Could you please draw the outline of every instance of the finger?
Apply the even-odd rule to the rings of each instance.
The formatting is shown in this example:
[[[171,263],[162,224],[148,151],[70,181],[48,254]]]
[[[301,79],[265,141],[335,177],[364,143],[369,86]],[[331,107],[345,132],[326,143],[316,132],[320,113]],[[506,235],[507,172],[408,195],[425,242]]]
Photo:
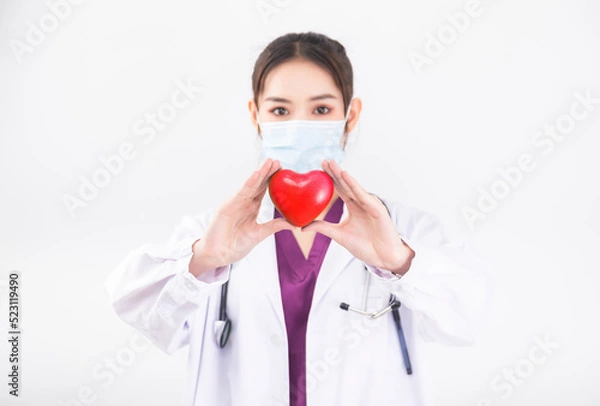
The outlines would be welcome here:
[[[346,193],[351,199],[346,201],[346,202],[350,210],[352,206],[361,209],[370,215],[370,216],[377,217],[383,213],[381,209],[385,207],[378,197],[366,191],[355,178],[350,175],[348,171],[344,170],[333,160],[332,160],[329,165],[336,178],[340,178],[339,182],[341,186],[346,189]]]
[[[267,186],[271,175],[276,171],[276,162],[269,158],[268,159],[259,170],[260,178],[259,183],[256,187],[256,191],[260,191]]]
[[[252,202],[256,205],[257,211],[267,191],[268,185],[270,181],[271,176],[281,168],[279,163],[276,159],[274,162],[262,183],[258,188],[257,194],[253,198]],[[252,207],[251,205],[246,207]],[[255,214],[258,215],[258,213]]]
[[[263,179],[263,187],[266,187],[270,181],[270,179],[275,173],[281,169],[281,165],[279,161],[280,160],[272,160],[272,161],[271,165]]]
[[[323,170],[332,178],[336,190],[344,202],[348,202],[354,198],[348,193],[351,190],[343,185],[343,180],[333,172],[331,161],[324,160],[322,164]]]
[[[251,176],[247,179],[238,193],[239,198],[253,199],[264,187],[265,179],[266,177],[268,179],[268,174],[270,174],[273,169],[273,159],[267,158],[260,168],[254,171]]]
[[[263,199],[266,193],[267,189],[266,187],[262,187],[260,191],[253,197],[253,201],[256,202],[262,202]]]
[[[279,160],[273,160],[271,165],[266,174],[263,178],[259,187],[258,190],[261,195],[264,195],[265,190],[268,186],[272,176],[281,169],[282,169]]]
[[[259,225],[258,240],[259,242],[263,240],[270,235],[282,230],[292,230],[296,228],[296,227],[283,218],[277,218],[264,223]]]
[[[324,235],[341,244],[342,234],[339,227],[339,224],[335,223],[331,223],[323,220],[315,220],[302,228],[302,231],[311,231],[318,232]]]
[[[339,188],[348,198],[353,200],[357,200],[357,198],[354,194],[352,190],[346,182],[342,175],[342,170],[339,166],[334,160],[329,161],[329,167],[338,184]],[[338,189],[338,194],[340,191]]]
[[[376,197],[370,194],[346,171],[342,169],[341,175],[345,183],[350,189],[355,198],[356,202],[366,210],[373,214],[379,213],[380,209],[375,200],[379,200]]]
[[[256,169],[251,175],[244,183],[238,192],[238,196],[242,198],[249,198],[253,197],[260,184],[265,172],[271,165],[270,159],[268,157],[263,163],[260,168]]]

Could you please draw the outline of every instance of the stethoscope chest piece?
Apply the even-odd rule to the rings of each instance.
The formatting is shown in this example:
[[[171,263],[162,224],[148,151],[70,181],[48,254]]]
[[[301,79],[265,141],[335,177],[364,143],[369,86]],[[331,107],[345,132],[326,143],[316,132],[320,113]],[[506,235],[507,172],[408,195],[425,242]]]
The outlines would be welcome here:
[[[225,347],[228,341],[231,332],[232,324],[231,320],[228,318],[226,310],[227,308],[227,292],[229,280],[222,285],[221,292],[221,299],[219,313],[219,319],[215,322],[214,326],[214,330],[218,345],[221,348]]]

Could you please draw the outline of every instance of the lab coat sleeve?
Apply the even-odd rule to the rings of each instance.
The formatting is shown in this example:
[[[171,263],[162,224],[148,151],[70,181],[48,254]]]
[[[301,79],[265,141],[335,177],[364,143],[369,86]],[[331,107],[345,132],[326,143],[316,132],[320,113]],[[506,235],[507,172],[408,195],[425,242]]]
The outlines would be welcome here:
[[[208,306],[209,294],[220,287],[229,277],[230,266],[221,267],[207,272],[197,277],[189,272],[189,264],[192,257],[192,244],[201,237],[209,217],[209,211],[196,216],[185,216],[165,244],[146,244],[130,252],[127,256],[109,275],[104,285],[110,303],[119,317],[141,333],[166,354],[172,354],[189,343],[191,325],[197,311]]]
[[[422,337],[427,341],[453,345],[470,345],[474,343],[482,330],[489,311],[497,283],[487,263],[468,243],[448,239],[440,222],[435,216],[423,211],[395,204],[392,218],[396,223],[401,238],[415,253],[409,269],[401,278],[387,270],[379,269],[366,263],[368,270],[378,278],[385,281],[383,285],[397,297],[401,303],[412,311],[417,328]]]

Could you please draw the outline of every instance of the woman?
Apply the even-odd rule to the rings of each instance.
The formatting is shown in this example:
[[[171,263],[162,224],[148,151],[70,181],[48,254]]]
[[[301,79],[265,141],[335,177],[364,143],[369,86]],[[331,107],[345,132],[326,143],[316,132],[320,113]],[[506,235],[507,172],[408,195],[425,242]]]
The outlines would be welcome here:
[[[235,195],[216,209],[185,217],[165,245],[145,245],[130,253],[108,278],[106,288],[117,314],[169,355],[189,344],[189,372],[184,405],[275,405],[412,406],[432,404],[426,359],[426,341],[467,346],[475,341],[489,306],[491,285],[484,265],[465,243],[448,241],[438,220],[426,213],[367,192],[340,165],[348,135],[360,120],[361,100],[354,97],[352,68],[342,44],[325,36],[311,32],[285,35],[272,41],[258,58],[252,77],[253,99],[248,102],[251,119],[262,141],[262,162]],[[302,228],[294,226],[276,209],[267,190],[270,176],[282,168],[303,171],[320,168],[333,179],[335,191],[330,203],[313,222]],[[372,318],[351,309],[371,313],[386,308],[382,315]],[[231,320],[231,334],[227,340],[225,319]]]

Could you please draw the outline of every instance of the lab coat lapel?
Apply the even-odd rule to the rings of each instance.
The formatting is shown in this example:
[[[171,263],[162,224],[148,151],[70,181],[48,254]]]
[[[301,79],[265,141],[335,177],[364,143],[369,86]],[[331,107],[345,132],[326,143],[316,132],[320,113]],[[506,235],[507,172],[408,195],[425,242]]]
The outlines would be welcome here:
[[[338,276],[353,258],[352,254],[344,247],[336,242],[335,240],[331,239],[329,246],[327,250],[317,278],[312,301],[312,307],[316,306],[320,300]],[[344,203],[342,215],[340,219],[340,224],[347,216],[347,207]]]
[[[252,271],[256,274],[265,290],[279,321],[285,330],[285,323],[278,270],[275,235],[271,234],[255,247],[247,257]],[[274,205],[267,191],[262,201],[258,216],[256,221],[261,224],[272,220],[274,215]]]

